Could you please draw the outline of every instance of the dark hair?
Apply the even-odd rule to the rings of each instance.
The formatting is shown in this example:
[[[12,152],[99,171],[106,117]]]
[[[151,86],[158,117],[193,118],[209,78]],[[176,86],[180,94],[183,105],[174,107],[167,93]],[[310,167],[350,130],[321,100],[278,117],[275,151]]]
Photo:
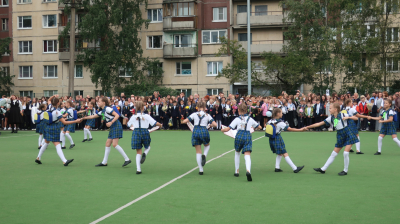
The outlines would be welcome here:
[[[388,102],[392,107],[392,101],[388,98],[386,98],[385,101]]]
[[[104,97],[101,97],[98,99],[105,103],[106,106],[110,106],[110,102],[109,102],[108,98],[103,96]]]
[[[345,106],[346,106],[353,101],[349,100],[351,99],[346,99],[345,102]]]
[[[59,102],[59,99],[55,97],[53,97],[51,101],[51,103],[55,108],[58,104]]]
[[[40,104],[39,109],[40,110],[42,110],[48,107],[47,106],[46,104]]]
[[[274,108],[272,114],[272,118],[276,118],[277,114],[283,111],[279,108]]]

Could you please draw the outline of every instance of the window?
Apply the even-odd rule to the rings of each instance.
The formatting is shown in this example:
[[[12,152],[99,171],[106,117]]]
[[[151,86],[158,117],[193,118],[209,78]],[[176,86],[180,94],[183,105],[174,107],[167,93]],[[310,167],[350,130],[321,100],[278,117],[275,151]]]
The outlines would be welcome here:
[[[327,15],[327,11],[325,6],[321,6],[321,10],[322,16],[323,17],[325,18]]]
[[[386,36],[387,34],[386,38],[387,36],[387,41],[391,42],[395,42],[399,41],[399,28],[388,28],[387,31]]]
[[[74,74],[75,78],[83,78],[83,65],[75,65],[75,70]]]
[[[2,72],[1,76],[9,76],[10,74],[10,67],[1,67],[0,70]]]
[[[247,41],[247,33],[239,33],[238,36],[238,41]],[[252,32],[250,35],[250,40],[251,38],[250,43],[252,43]]]
[[[268,14],[268,6],[266,5],[256,5],[255,8],[255,16],[269,15]]]
[[[104,92],[100,90],[94,90],[94,97],[102,95],[104,95]]]
[[[5,49],[5,51],[3,55],[1,56],[9,56],[10,55],[9,52],[10,54],[9,46],[6,46]]]
[[[185,97],[188,97],[192,94],[191,89],[177,89],[177,92],[178,90],[181,94],[181,92],[185,93]]]
[[[163,12],[162,14],[162,9],[148,9],[148,20],[150,20],[152,22],[162,22],[163,17],[162,16]]]
[[[33,66],[20,66],[19,69],[19,79],[31,79],[33,78],[32,67]]]
[[[184,35],[175,35],[174,38],[174,43],[175,47],[191,47],[191,45],[192,35],[188,35],[186,34]]]
[[[386,58],[386,63],[383,58],[382,60],[381,69],[383,69],[382,65],[386,65],[386,71],[391,71],[396,72],[400,69],[397,68],[399,67],[398,64],[398,60],[394,58]]]
[[[33,97],[33,91],[20,91],[20,97],[24,97],[28,96]]]
[[[43,18],[43,28],[52,28],[57,27],[57,19],[56,15],[44,15]]]
[[[44,66],[44,73],[43,77],[46,78],[57,78],[58,76],[57,71],[57,67],[56,65],[53,65],[49,66]]]
[[[78,96],[83,96],[83,90],[74,90],[74,97],[80,95]]]
[[[218,75],[218,72],[221,72],[223,67],[223,63],[221,62],[207,62],[207,76],[214,76]]]
[[[43,2],[57,2],[57,0],[43,0]]]
[[[32,0],[18,0],[18,3],[21,4],[32,3]],[[44,1],[45,1],[46,0],[44,0]]]
[[[9,6],[9,0],[1,0],[1,5],[2,7],[6,7]]]
[[[193,2],[189,2],[185,3],[185,2],[183,3],[173,3],[173,16],[184,16],[193,15],[192,10],[194,8],[194,4]]]
[[[123,68],[125,67],[120,67],[119,76],[120,77],[132,77],[131,70],[132,69]]]
[[[213,21],[216,22],[226,22],[227,20],[227,7],[221,7],[219,8],[213,8]]]
[[[191,75],[191,62],[176,62],[176,74],[181,75]]]
[[[237,13],[246,13],[247,11],[247,5],[238,5],[237,8]],[[250,4],[250,8],[251,10],[251,6]]]
[[[2,31],[8,31],[8,19],[7,18],[3,18],[2,21]]]
[[[148,36],[148,48],[151,49],[161,49],[162,47],[162,36]]]
[[[153,70],[148,70],[148,75],[150,76],[155,72],[157,72],[155,69]],[[157,63],[156,66],[161,69],[163,68],[163,63],[161,62],[162,63]]]
[[[32,54],[32,41],[19,41],[19,54]]]
[[[45,40],[43,43],[43,52],[46,53],[57,53],[57,40]]]
[[[220,38],[222,37],[226,37],[226,30],[216,30],[212,31],[202,31],[203,33],[203,44],[207,44],[220,43]]]
[[[207,94],[211,96],[212,95],[217,95],[221,92],[223,92],[223,89],[207,89]]]
[[[398,12],[399,2],[398,0],[387,0],[386,2],[385,0],[385,3],[383,3],[384,1],[381,2],[384,4],[384,12],[387,13],[394,13],[392,12],[396,13]]]
[[[22,16],[18,17],[18,28],[21,29],[31,29],[32,27],[32,17],[30,16]]]
[[[44,96],[46,97],[50,97],[58,94],[58,90],[44,90]]]

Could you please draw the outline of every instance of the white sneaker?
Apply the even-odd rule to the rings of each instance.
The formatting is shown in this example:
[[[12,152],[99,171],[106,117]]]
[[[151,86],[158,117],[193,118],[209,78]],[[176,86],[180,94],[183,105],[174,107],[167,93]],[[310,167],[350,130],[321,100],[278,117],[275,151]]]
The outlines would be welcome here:
[[[11,130],[10,126],[8,129],[9,130]]]
[[[5,128],[4,126],[4,130],[7,130],[6,126]]]
[[[266,128],[264,126],[263,130],[265,131]]]

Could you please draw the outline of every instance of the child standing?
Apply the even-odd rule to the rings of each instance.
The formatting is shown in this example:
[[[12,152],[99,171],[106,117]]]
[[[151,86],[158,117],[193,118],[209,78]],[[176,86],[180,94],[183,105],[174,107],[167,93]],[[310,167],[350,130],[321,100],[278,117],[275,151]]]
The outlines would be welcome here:
[[[391,135],[394,142],[400,147],[400,142],[398,138],[397,137],[396,129],[394,123],[394,117],[395,113],[393,109],[391,109],[392,105],[392,101],[388,98],[384,100],[384,107],[383,105],[384,110],[380,113],[380,117],[369,117],[369,119],[378,120],[382,125],[381,129],[380,130],[380,134],[378,138],[378,151],[373,155],[381,155],[382,142],[383,138],[387,135]]]
[[[252,151],[252,137],[250,132],[251,126],[255,129],[261,129],[262,127],[247,114],[247,107],[244,103],[240,104],[238,109],[239,111],[239,117],[232,121],[232,122],[229,126],[221,130],[222,132],[226,132],[232,129],[237,129],[238,131],[235,137],[235,171],[234,176],[237,177],[239,176],[240,154],[240,150],[244,154],[246,167],[246,176],[248,181],[252,181],[251,170],[251,160],[250,155]]]
[[[82,142],[88,141],[92,141],[93,139],[91,134],[90,129],[95,127],[95,120],[94,118],[92,119],[87,120],[84,129],[84,140]],[[95,106],[93,102],[90,102],[87,110],[86,111],[86,115],[89,116],[96,114],[97,114],[97,112],[94,107]],[[87,135],[89,135],[89,139],[87,139]]]
[[[184,124],[190,122],[194,123],[194,127],[191,141],[193,146],[196,150],[196,159],[198,164],[199,170],[199,175],[203,175],[203,168],[206,162],[206,158],[208,154],[210,147],[210,137],[209,133],[207,129],[207,125],[209,124],[213,127],[216,127],[217,125],[213,118],[208,114],[205,113],[206,107],[206,103],[202,101],[197,104],[199,112],[191,114],[188,118],[181,122]],[[204,144],[204,154],[202,155],[201,145]]]
[[[338,103],[331,104],[329,109],[331,114],[328,118],[321,122],[317,123],[305,128],[311,128],[318,127],[324,125],[332,125],[336,128],[337,132],[337,142],[335,146],[334,150],[329,158],[325,164],[322,168],[314,168],[314,170],[323,174],[324,174],[326,170],[333,161],[342,148],[345,147],[344,154],[343,152],[344,160],[344,170],[338,174],[341,176],[347,175],[348,171],[349,161],[349,153],[351,146],[360,141],[356,137],[352,132],[348,126],[347,119],[357,120],[357,117],[351,117],[347,114],[340,113],[340,106]]]
[[[277,155],[276,160],[275,172],[283,172],[280,168],[280,164],[282,157],[283,156],[288,164],[290,165],[294,172],[295,173],[297,173],[301,171],[304,167],[304,166],[299,167],[295,166],[295,165],[289,157],[289,156],[286,150],[284,141],[280,134],[283,131],[304,131],[306,128],[299,129],[295,129],[290,127],[284,122],[281,120],[283,115],[281,109],[279,108],[275,108],[272,113],[272,119],[267,123],[273,125],[274,125],[276,129],[276,134],[275,138],[270,137],[269,140],[271,151]]]
[[[307,102],[307,107],[305,108],[306,124],[307,125],[309,126],[313,124],[313,107],[310,101]]]
[[[60,139],[65,139],[65,135],[69,140],[70,142],[70,146],[69,149],[71,149],[76,146],[75,145],[71,136],[70,133],[74,133],[75,131],[75,123],[68,125],[65,126],[63,131],[62,132],[62,138]],[[69,121],[74,121],[74,104],[73,102],[69,100],[66,104],[67,108],[66,113],[66,120]],[[61,143],[63,143],[62,147],[65,147],[65,140]]]
[[[136,174],[142,174],[141,168],[141,164],[143,164],[150,150],[150,146],[151,140],[148,128],[150,124],[152,127],[157,126],[161,127],[162,125],[151,117],[151,116],[147,114],[143,114],[142,112],[144,108],[144,103],[141,101],[136,101],[135,104],[136,109],[136,113],[130,119],[128,123],[128,127],[132,127],[136,128],[133,130],[131,142],[131,146],[134,151],[135,149],[137,153],[136,158],[137,171]],[[142,155],[142,147],[146,148],[145,149]]]
[[[355,142],[357,153],[355,154],[365,154],[360,151],[360,140],[359,133],[357,127],[357,126],[353,120],[348,120],[347,122],[348,126],[352,132],[358,139],[359,140],[356,144]],[[356,116],[354,117],[360,118],[364,118],[368,119],[368,116],[360,115],[354,107],[352,107],[352,102],[350,99],[346,99],[345,102],[347,114],[351,117]],[[352,150],[350,150],[350,152],[355,152]]]
[[[36,133],[40,134],[39,135],[38,145],[39,145],[38,149],[40,149],[42,146],[44,142],[43,133],[44,135],[44,128],[45,122],[42,122],[40,118],[42,113],[46,111],[46,107],[48,107],[44,104],[40,104],[39,109],[37,113],[38,119],[36,125]]]

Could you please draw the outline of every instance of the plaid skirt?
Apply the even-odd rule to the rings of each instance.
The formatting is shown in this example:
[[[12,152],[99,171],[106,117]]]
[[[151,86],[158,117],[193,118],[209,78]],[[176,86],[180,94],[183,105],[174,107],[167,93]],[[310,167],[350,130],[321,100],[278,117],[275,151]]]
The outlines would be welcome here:
[[[122,138],[123,136],[123,131],[121,123],[120,123],[118,119],[117,121],[112,124],[109,131],[108,139],[113,139]]]
[[[45,122],[43,121],[40,122],[40,123],[36,125],[36,133],[43,134],[44,132],[44,126]]]
[[[239,130],[236,135],[235,138],[234,146],[236,151],[238,152],[242,151],[242,155],[243,154],[246,152],[252,152],[252,140],[251,133],[248,131],[243,130]]]
[[[355,134],[351,131],[349,127],[344,127],[346,128],[337,131],[337,142],[335,145],[335,147],[340,148],[344,147],[348,145],[352,145],[358,142],[360,142],[359,141]]]
[[[270,147],[272,152],[278,154],[278,155],[282,154],[287,153],[283,139],[279,133],[275,138],[269,138]]]
[[[44,139],[51,142],[60,142],[60,130],[59,125],[58,123],[54,123],[49,125],[47,124],[44,125]]]
[[[65,125],[63,132],[64,131],[65,132],[69,131],[71,133],[75,133],[75,124],[76,126],[75,122],[74,124]],[[68,120],[71,121],[73,120]],[[60,129],[60,126],[59,127]]]
[[[381,126],[380,134],[387,135],[393,135],[398,133],[396,133],[396,129],[394,123],[395,122],[391,122],[387,123],[382,123],[382,128]]]
[[[353,134],[355,135],[359,134],[357,127],[354,120],[349,119],[347,120],[348,126]]]
[[[87,120],[85,125],[87,126],[94,127],[95,127],[95,119],[90,119],[88,120]]]
[[[151,141],[150,135],[148,129],[142,128],[135,128],[133,131],[131,141],[131,145],[132,149],[136,150],[137,149],[142,149],[142,145],[146,150],[150,145]]]
[[[202,126],[196,125],[193,130],[192,139],[191,137],[192,146],[198,145],[202,145],[202,144],[206,145],[209,144],[210,140],[210,136],[208,131],[206,127]]]

